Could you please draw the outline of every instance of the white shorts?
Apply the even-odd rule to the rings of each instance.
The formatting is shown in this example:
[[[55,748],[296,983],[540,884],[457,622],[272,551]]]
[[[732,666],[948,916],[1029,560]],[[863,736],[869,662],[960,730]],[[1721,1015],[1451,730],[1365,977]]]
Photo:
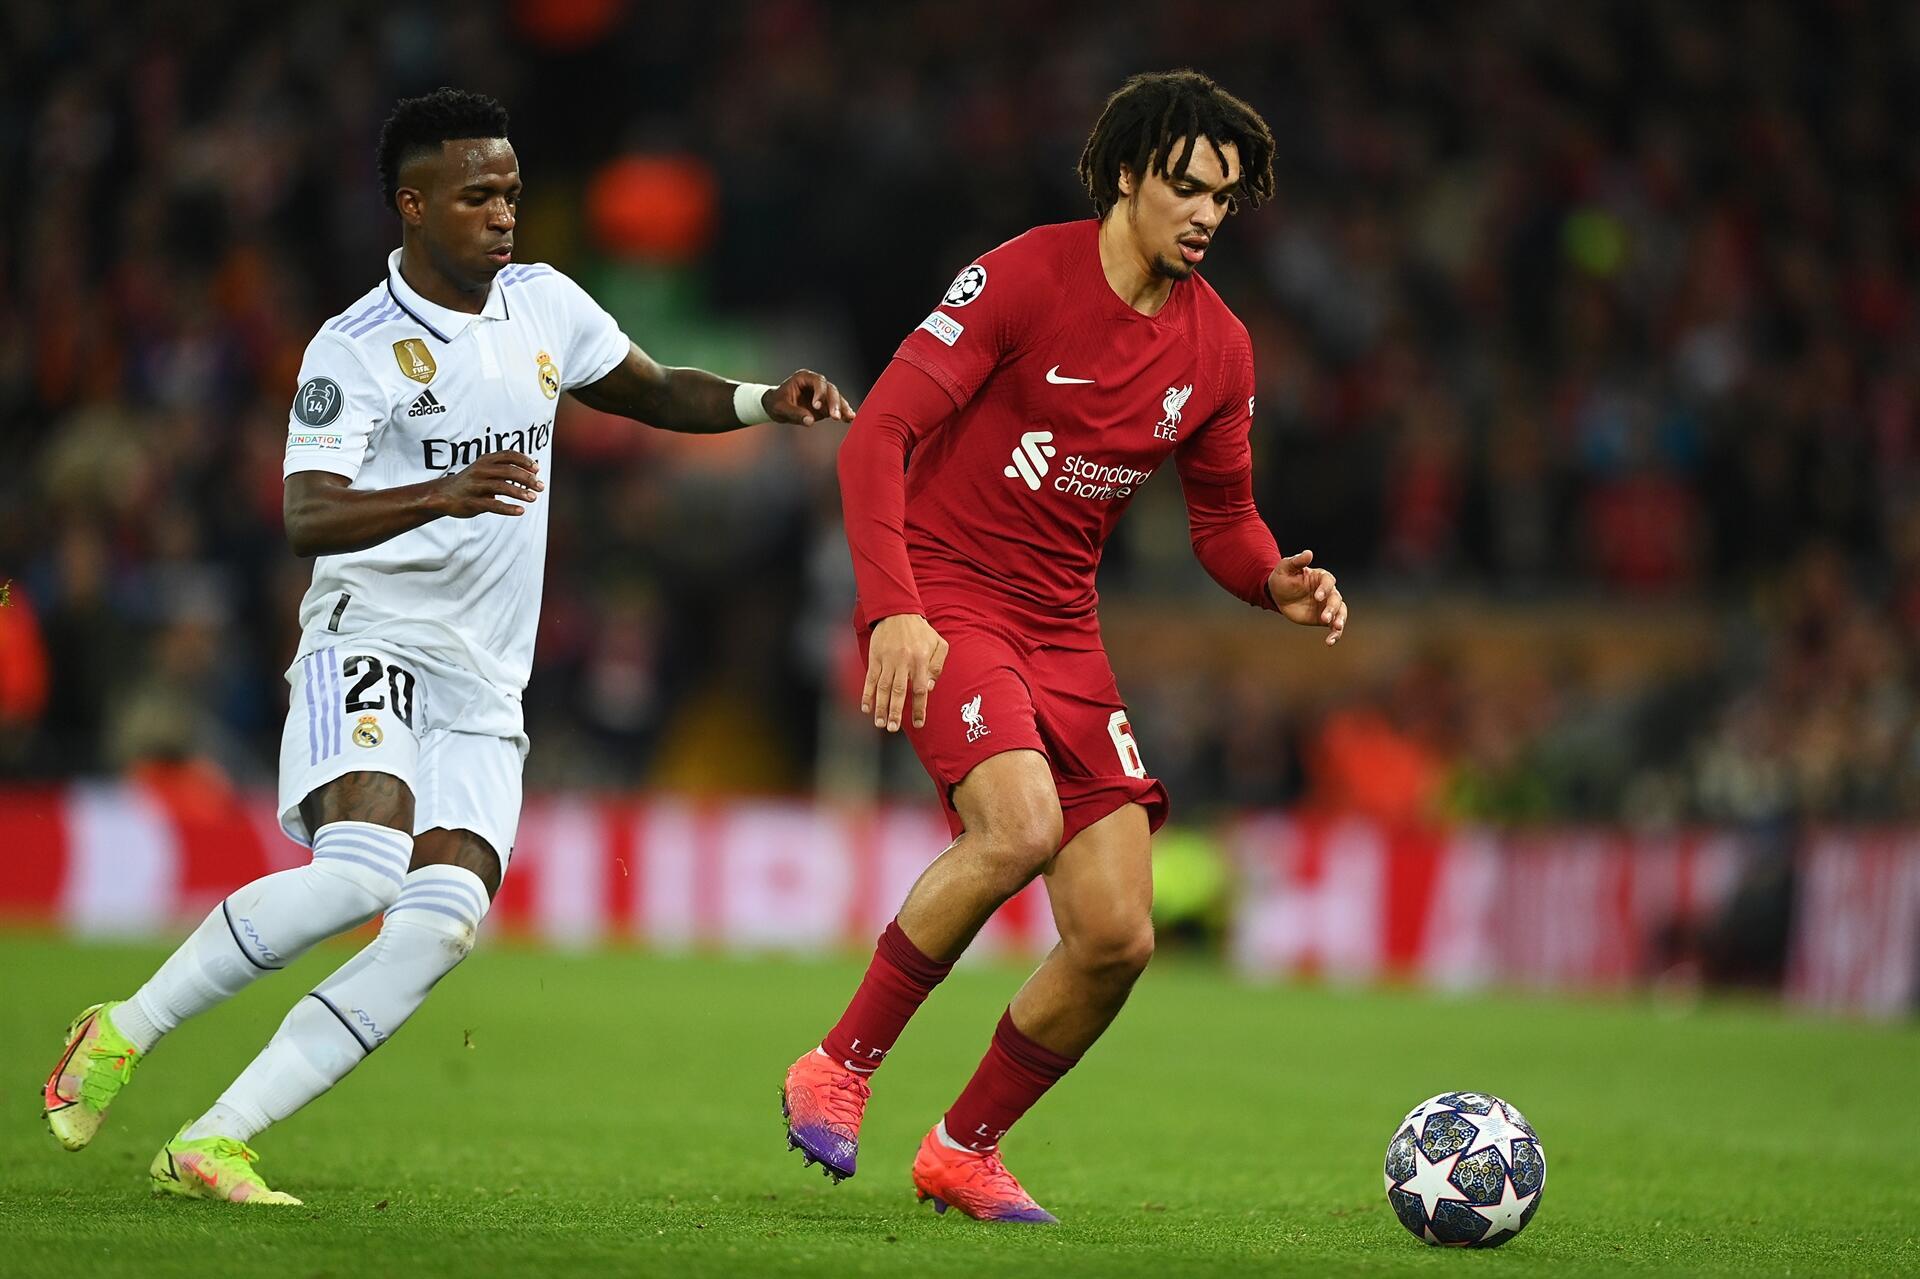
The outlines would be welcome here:
[[[292,689],[280,756],[278,807],[282,829],[299,844],[312,844],[299,804],[313,791],[349,772],[370,771],[390,774],[409,786],[415,801],[414,834],[438,828],[471,830],[489,842],[500,859],[503,873],[514,843],[522,799],[521,767],[528,747],[524,733],[509,736],[463,731],[459,724],[501,720],[498,704],[512,699],[470,672],[418,655],[349,638],[328,636],[336,643],[316,648],[290,666],[285,675]]]

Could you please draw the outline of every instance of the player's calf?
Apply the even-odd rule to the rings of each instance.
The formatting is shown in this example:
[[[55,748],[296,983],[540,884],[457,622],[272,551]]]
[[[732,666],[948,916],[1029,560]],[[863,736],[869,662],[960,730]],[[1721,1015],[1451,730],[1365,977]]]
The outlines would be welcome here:
[[[389,907],[398,897],[411,855],[411,835],[373,822],[340,821],[317,830],[310,864],[266,876],[242,887],[214,908],[196,931],[114,1015],[119,1028],[142,1054],[185,1020],[220,1003],[264,975],[283,968],[320,941],[352,929]]]
[[[462,868],[437,863],[412,872],[373,942],[293,1007],[266,1048],[255,1058],[208,1112],[182,1132],[183,1138],[249,1141],[272,1123],[285,1119],[339,1082],[399,1029],[423,1003],[434,986],[469,954],[490,900],[478,877]]]
[[[855,1174],[859,1127],[870,1092],[870,1077],[878,1071],[913,1015],[951,971],[952,961],[932,958],[913,942],[896,919],[880,934],[868,969],[844,1012],[815,1049],[803,1055],[788,1072],[782,1088],[782,1112],[788,1119],[788,1147],[801,1150],[807,1164],[820,1162],[827,1175],[838,1180]]]

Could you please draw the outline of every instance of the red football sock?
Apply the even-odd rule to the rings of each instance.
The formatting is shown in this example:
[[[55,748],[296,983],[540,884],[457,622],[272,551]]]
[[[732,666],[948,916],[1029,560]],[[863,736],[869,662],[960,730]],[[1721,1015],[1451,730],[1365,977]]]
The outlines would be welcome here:
[[[936,962],[918,950],[895,922],[891,922],[879,938],[874,958],[842,1017],[821,1043],[823,1052],[855,1071],[867,1075],[877,1070],[911,1017],[953,966],[952,962]]]
[[[998,1022],[989,1048],[980,1065],[944,1119],[946,1132],[951,1141],[983,1153],[994,1150],[1003,1136],[1078,1060],[1054,1052],[1033,1041],[1015,1026],[1009,1009]]]

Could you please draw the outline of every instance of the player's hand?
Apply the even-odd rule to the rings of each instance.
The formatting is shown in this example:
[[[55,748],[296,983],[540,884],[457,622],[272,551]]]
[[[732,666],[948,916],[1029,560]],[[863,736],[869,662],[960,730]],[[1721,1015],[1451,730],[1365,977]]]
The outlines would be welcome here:
[[[1294,555],[1285,557],[1269,576],[1267,586],[1279,612],[1293,622],[1304,625],[1325,627],[1330,631],[1325,642],[1330,645],[1336,644],[1344,633],[1349,610],[1337,587],[1335,575],[1327,570],[1311,567],[1313,552],[1305,549]]]
[[[532,503],[545,484],[538,478],[539,462],[527,454],[515,451],[503,451],[484,455],[461,471],[438,481],[437,507],[440,514],[456,518],[469,518],[484,513],[520,516],[524,507],[500,499],[509,498],[521,503]]]
[[[844,422],[851,422],[856,414],[853,404],[845,398],[834,384],[821,375],[810,370],[801,369],[763,395],[762,404],[772,419],[777,422],[811,425],[820,419],[831,418]]]
[[[942,670],[950,645],[940,637],[923,615],[901,614],[885,618],[874,628],[870,637],[868,667],[861,703],[862,714],[873,714],[875,726],[891,732],[899,731],[907,701],[910,695],[914,728],[924,727],[928,695]]]

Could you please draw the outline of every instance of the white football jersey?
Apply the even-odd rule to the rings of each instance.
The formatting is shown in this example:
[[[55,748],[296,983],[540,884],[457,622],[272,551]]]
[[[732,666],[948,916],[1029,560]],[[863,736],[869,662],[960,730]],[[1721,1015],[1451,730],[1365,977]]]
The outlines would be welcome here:
[[[316,469],[346,476],[355,490],[383,491],[454,473],[486,454],[511,448],[538,459],[547,488],[517,517],[487,513],[468,519],[441,517],[365,550],[318,556],[301,611],[301,655],[359,636],[427,654],[473,672],[511,698],[513,712],[529,676],[542,592],[549,503],[555,494],[551,464],[555,414],[560,392],[598,380],[620,364],[630,345],[615,321],[567,276],[544,264],[512,264],[497,275],[479,315],[453,311],[425,300],[403,280],[395,249],[384,281],[322,327],[307,346],[290,415],[283,475]],[[472,731],[502,731],[507,726],[475,725]]]

